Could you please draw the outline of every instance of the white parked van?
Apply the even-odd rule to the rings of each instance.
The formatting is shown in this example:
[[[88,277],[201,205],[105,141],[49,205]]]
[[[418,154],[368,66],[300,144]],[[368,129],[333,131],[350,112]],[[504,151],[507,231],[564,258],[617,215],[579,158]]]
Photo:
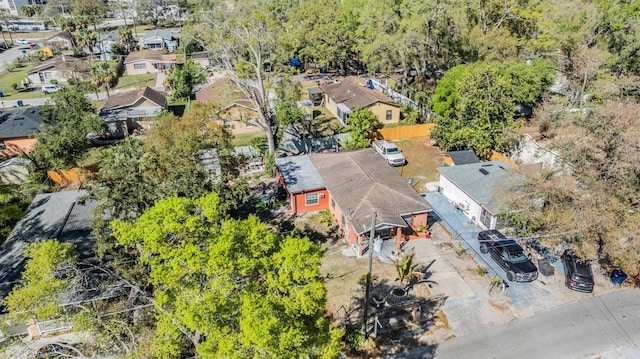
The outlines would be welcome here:
[[[59,91],[61,88],[57,85],[44,85],[42,88],[42,92],[45,94],[47,94]]]

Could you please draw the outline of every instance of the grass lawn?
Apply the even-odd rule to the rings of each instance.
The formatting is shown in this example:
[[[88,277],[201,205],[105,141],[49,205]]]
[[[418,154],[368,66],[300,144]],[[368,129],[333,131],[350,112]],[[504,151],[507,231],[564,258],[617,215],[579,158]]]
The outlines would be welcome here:
[[[27,64],[22,67],[19,67],[12,71],[6,71],[0,74],[0,89],[4,95],[1,100],[10,100],[23,99],[40,98],[44,95],[36,88],[20,91],[21,90],[16,91],[11,88],[11,84],[15,83],[18,84],[27,78],[27,72],[32,68],[33,64]]]
[[[11,33],[11,37],[14,41],[20,38],[29,39],[38,39],[43,40],[53,36],[59,32],[57,31],[49,31],[45,32],[13,32]],[[11,42],[7,32],[5,35],[7,42]]]
[[[255,132],[257,133],[252,133],[236,134],[233,139],[232,144],[234,147],[245,146],[251,145],[254,138],[262,138],[266,143],[266,136],[264,133],[260,132]]]
[[[143,74],[139,75],[125,75],[119,78],[117,86],[113,89],[121,89],[129,87],[142,87],[147,86],[154,87],[156,83],[156,79],[157,75],[155,74]]]
[[[426,183],[431,182],[438,181],[439,175],[437,168],[443,165],[444,157],[442,153],[438,148],[431,145],[428,137],[419,137],[421,138],[404,139],[393,142],[401,149],[407,160],[407,165],[393,168],[406,179],[412,178],[413,182],[412,186],[420,193],[427,192]]]

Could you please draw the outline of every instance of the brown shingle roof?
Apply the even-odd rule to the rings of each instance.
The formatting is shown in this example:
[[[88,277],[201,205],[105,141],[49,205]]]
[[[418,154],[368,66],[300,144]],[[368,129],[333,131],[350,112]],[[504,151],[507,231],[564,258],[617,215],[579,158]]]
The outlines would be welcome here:
[[[31,74],[35,73],[51,68],[57,68],[61,64],[65,62],[81,61],[80,59],[63,55],[59,55],[51,58],[32,68],[27,74]]]
[[[196,100],[201,103],[214,104],[223,110],[233,106],[243,106],[252,109],[253,105],[243,92],[234,82],[227,78],[223,77],[216,80],[210,85],[201,89],[195,93]]]
[[[310,159],[326,186],[333,199],[357,230],[363,232],[370,224],[366,216],[376,212],[378,217],[377,224],[387,223],[407,227],[400,214],[423,213],[431,209],[427,202],[391,167],[372,148],[363,150],[335,153],[326,153],[310,154]]]
[[[149,100],[164,108],[167,108],[167,103],[166,96],[162,93],[155,90],[149,87],[145,87],[135,91],[131,91],[119,94],[115,94],[110,96],[100,110],[111,110],[120,108],[133,106],[142,98]]]
[[[399,107],[401,107],[387,96],[378,91],[368,88],[364,79],[354,76],[350,76],[343,79],[338,83],[326,85],[320,87],[326,94],[328,97],[336,103],[343,103],[352,110],[355,110],[359,108],[364,108],[379,102]]]

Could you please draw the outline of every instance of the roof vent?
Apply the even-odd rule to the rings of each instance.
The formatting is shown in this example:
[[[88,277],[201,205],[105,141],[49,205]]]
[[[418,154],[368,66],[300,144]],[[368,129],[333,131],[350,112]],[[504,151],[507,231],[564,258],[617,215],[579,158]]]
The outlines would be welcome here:
[[[481,165],[481,167],[490,167],[494,165],[492,164],[485,164]]]
[[[483,168],[479,169],[479,170],[482,174],[487,175],[489,174],[489,172]]]

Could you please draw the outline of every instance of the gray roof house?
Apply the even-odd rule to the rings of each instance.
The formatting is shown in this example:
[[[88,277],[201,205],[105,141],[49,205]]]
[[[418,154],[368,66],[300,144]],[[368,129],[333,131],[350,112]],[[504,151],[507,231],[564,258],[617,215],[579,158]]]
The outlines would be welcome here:
[[[102,33],[97,36],[96,46],[93,47],[93,52],[97,59],[104,61],[111,60],[112,48],[114,44],[118,44],[120,41],[115,30],[113,30],[106,33]]]
[[[479,162],[460,165],[439,167],[440,176],[439,191],[474,222],[488,229],[499,229],[498,216],[506,195],[510,192],[510,188],[525,179],[520,173],[503,161],[492,161],[490,162]]]
[[[40,107],[36,107],[22,108],[16,110],[4,111],[0,111],[0,157],[8,157],[15,156],[23,152],[27,152],[36,143],[32,136],[38,132],[44,120],[39,113]]]
[[[148,32],[144,35],[140,41],[140,45],[149,49],[153,49],[157,50],[166,49],[169,51],[175,51],[178,46],[178,40],[173,37],[171,31],[163,29],[156,29]]]
[[[86,260],[94,258],[93,247],[96,241],[91,232],[92,212],[98,202],[82,199],[86,195],[86,191],[65,191],[37,195],[27,209],[25,217],[16,225],[5,242],[0,248],[0,301],[6,297],[15,284],[19,281],[26,262],[24,253],[29,244],[38,242],[47,239],[57,239],[62,242],[70,243],[75,246],[76,254],[79,260]]]
[[[115,137],[122,137],[133,133],[137,130],[149,129],[152,121],[155,121],[155,117],[167,108],[167,102],[166,95],[149,87],[122,93],[112,94],[106,101],[100,110],[99,114],[107,124],[110,134]]]
[[[286,186],[288,193],[295,194],[317,190],[325,188],[325,184],[308,156],[288,156],[290,157],[276,158],[276,164],[278,169]]]

